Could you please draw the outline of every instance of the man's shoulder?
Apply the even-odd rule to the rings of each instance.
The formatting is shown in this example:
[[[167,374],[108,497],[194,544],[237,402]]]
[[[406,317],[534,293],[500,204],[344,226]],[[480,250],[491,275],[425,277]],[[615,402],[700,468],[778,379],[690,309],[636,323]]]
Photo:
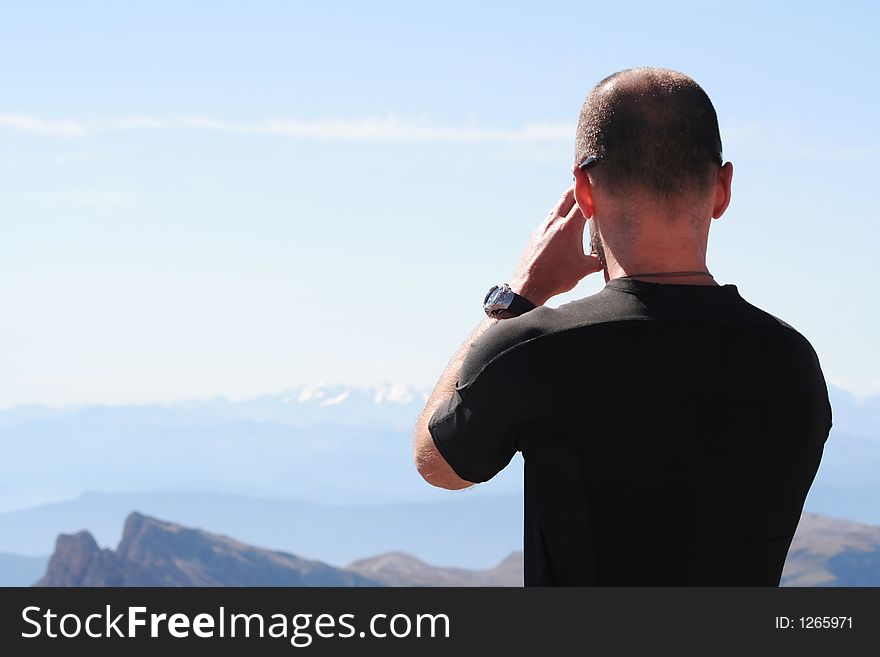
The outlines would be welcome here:
[[[602,311],[602,294],[596,294],[553,308],[545,306],[540,306],[520,316],[498,321],[481,334],[472,344],[466,355],[459,377],[460,386],[471,382],[488,367],[498,363],[514,352],[530,349],[540,348],[548,343],[545,338],[578,329],[584,328],[607,321],[611,318],[610,314]]]
[[[782,334],[794,340],[809,343],[805,336],[801,333],[791,324],[778,316],[771,313],[743,299],[742,304],[745,311],[743,315],[754,323],[763,325],[769,327],[780,329]]]
[[[606,288],[598,293],[554,307],[540,306],[518,317],[498,321],[481,334],[473,343],[467,353],[460,372],[459,384],[463,386],[473,382],[482,372],[493,371],[504,377],[534,354],[536,350],[549,349],[562,343],[555,339],[576,333],[581,339],[583,332],[599,330],[606,346],[609,339],[618,335],[625,337],[621,325],[637,322],[643,330],[651,330],[644,320],[658,320],[649,324],[668,326],[697,323],[704,325],[700,331],[711,331],[713,326],[722,332],[756,330],[763,335],[761,343],[794,344],[796,350],[815,358],[815,352],[807,339],[790,323],[743,299],[735,288],[709,305],[695,302],[687,307],[676,306],[670,314],[668,305],[656,306],[651,300],[628,294],[622,294]]]

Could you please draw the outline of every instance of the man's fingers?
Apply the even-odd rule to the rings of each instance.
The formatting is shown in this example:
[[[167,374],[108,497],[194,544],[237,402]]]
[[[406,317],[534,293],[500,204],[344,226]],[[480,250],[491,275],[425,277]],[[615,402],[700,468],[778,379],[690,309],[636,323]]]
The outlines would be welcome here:
[[[570,210],[566,217],[566,221],[578,222],[582,225],[586,224],[587,219],[578,205],[575,203]]]
[[[554,215],[561,217],[566,217],[569,213],[575,204],[574,189],[573,185],[568,188],[562,196],[556,207],[551,212],[551,216]]]
[[[582,242],[584,237],[585,228],[587,219],[576,203],[565,218],[565,230],[573,233],[572,235],[572,239],[577,239]]]

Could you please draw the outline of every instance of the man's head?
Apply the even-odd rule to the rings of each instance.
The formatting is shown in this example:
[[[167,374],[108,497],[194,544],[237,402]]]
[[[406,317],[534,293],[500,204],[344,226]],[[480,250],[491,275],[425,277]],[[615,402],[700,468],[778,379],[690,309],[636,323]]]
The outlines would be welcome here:
[[[722,165],[722,147],[716,112],[708,96],[696,82],[683,73],[663,68],[637,68],[617,72],[600,81],[589,93],[582,107],[576,137],[574,169],[577,201],[586,216],[599,215],[589,229],[603,260],[602,246],[616,241],[618,255],[623,255],[627,243],[648,242],[647,236],[656,234],[661,224],[665,232],[695,231],[703,242],[703,255],[710,217],[720,217],[729,201],[732,164]],[[662,264],[662,253],[655,258],[657,267]]]
[[[600,81],[590,92],[581,110],[576,139],[575,165],[580,165],[589,155],[596,158],[595,175],[600,184],[610,189],[640,188],[658,195],[677,195],[689,190],[698,191],[705,190],[721,163],[722,146],[716,113],[708,96],[696,82],[684,74],[667,69],[639,68],[617,72]]]

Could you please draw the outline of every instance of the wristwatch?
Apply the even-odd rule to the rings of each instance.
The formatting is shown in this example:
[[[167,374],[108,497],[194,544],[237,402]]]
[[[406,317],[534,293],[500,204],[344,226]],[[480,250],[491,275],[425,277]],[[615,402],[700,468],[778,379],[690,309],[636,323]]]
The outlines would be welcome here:
[[[484,310],[488,316],[498,319],[505,319],[515,317],[523,314],[537,307],[526,298],[512,291],[508,284],[502,284],[493,286],[486,295],[483,302],[483,306]]]

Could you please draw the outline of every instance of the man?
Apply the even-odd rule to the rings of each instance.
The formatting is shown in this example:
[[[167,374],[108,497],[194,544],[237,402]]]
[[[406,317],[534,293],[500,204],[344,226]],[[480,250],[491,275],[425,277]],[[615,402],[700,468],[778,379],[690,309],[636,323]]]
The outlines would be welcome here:
[[[577,129],[574,183],[533,235],[507,287],[493,288],[483,303],[488,315],[449,362],[415,426],[414,463],[429,484],[457,490],[491,479],[521,450],[525,469],[525,585],[779,585],[783,565],[831,426],[831,410],[821,366],[810,343],[790,325],[743,300],[735,285],[719,285],[705,266],[709,224],[724,213],[731,196],[732,163],[723,163],[716,112],[704,90],[685,74],[665,69],[641,68],[618,72],[601,81],[585,99]],[[552,296],[572,289],[584,276],[603,270],[606,284],[600,293],[553,308],[544,305]],[[587,219],[594,253],[584,254],[583,239]]]

